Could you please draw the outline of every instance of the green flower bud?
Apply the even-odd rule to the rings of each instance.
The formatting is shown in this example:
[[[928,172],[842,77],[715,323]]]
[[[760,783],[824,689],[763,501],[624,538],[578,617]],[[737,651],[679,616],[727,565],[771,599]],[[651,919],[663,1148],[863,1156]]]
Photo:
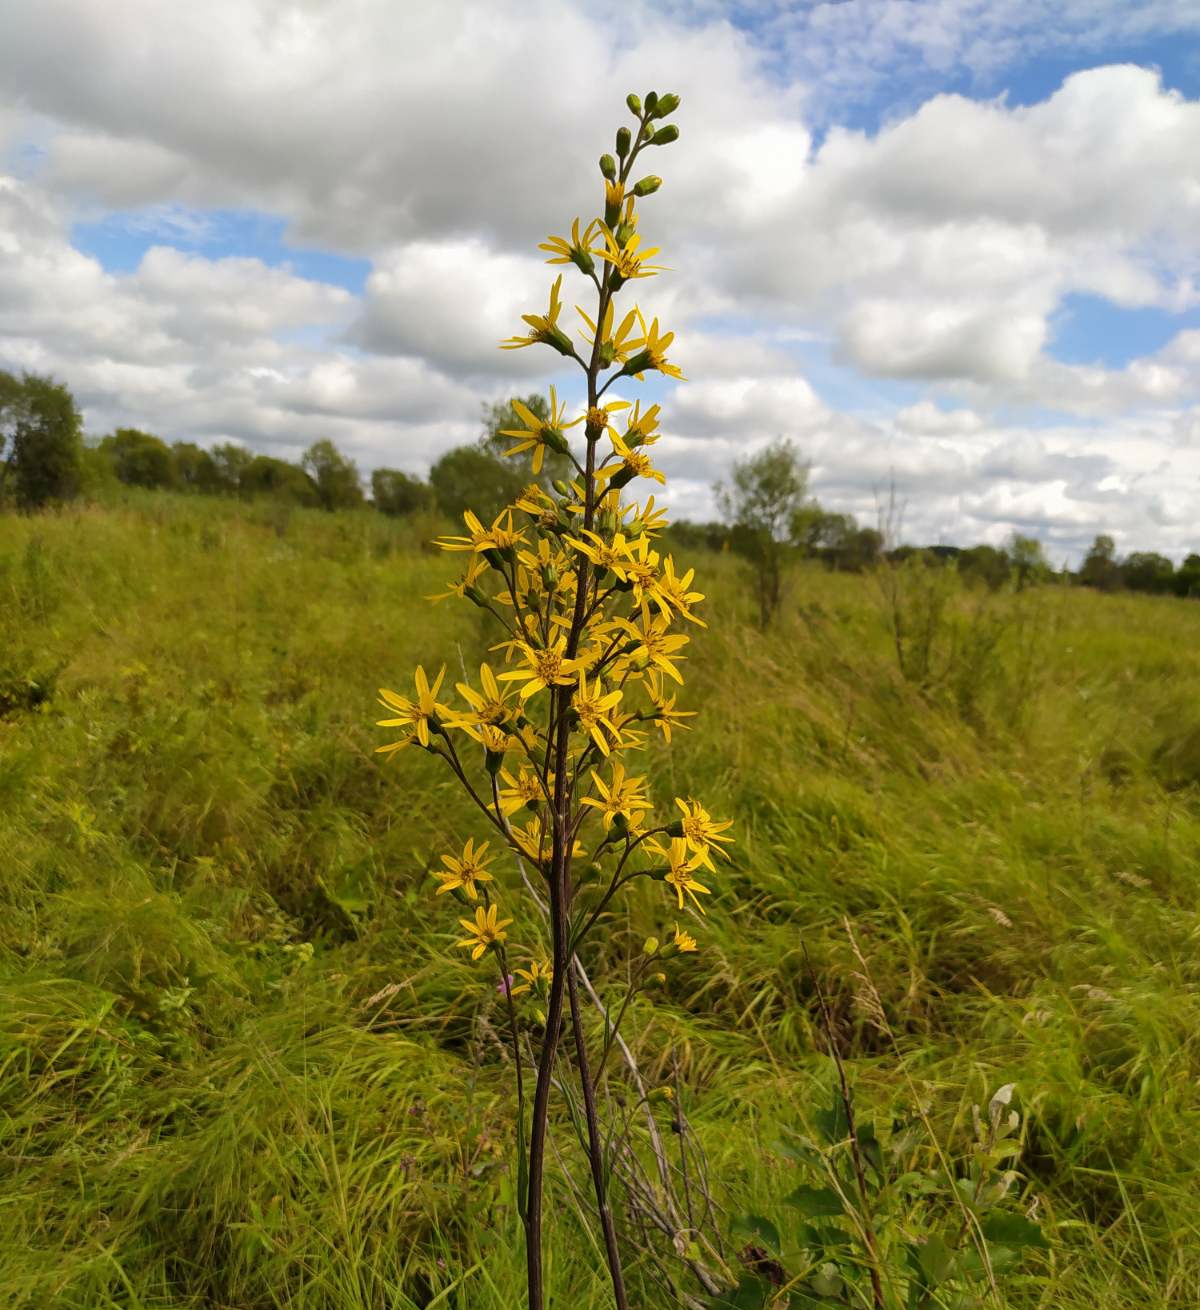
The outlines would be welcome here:
[[[489,775],[496,776],[503,764],[504,756],[503,752],[488,750],[485,753],[485,768]]]
[[[656,92],[652,91],[645,96],[645,110],[652,116],[655,114],[658,103],[658,97]]]
[[[651,956],[657,953],[660,944],[657,937],[651,936],[645,940],[643,947],[643,953]]]
[[[656,192],[662,185],[662,178],[654,175],[648,175],[637,182],[633,189],[633,194],[639,198],[648,196]]]
[[[617,130],[616,139],[616,149],[618,157],[622,159],[628,154],[631,146],[631,135],[630,130],[623,126]]]
[[[567,496],[571,494],[571,489],[568,483],[562,479],[555,479],[552,484],[554,490],[561,496]]]
[[[660,118],[664,118],[670,115],[678,106],[680,102],[680,98],[677,94],[669,93],[658,99],[655,109],[655,117]]]
[[[573,262],[585,275],[593,274],[595,266],[593,258],[587,250],[580,248],[573,248],[569,254]]]
[[[616,163],[612,156],[606,153],[600,157],[599,163],[600,169],[605,178],[611,182],[615,182],[617,177],[617,172]]]
[[[617,228],[614,236],[618,246],[623,249],[628,243],[630,239],[636,232],[636,225],[632,223],[622,222]]]
[[[679,130],[676,125],[672,124],[660,128],[651,139],[651,145],[660,146],[668,144],[678,139],[679,135]]]
[[[541,570],[541,575],[543,584],[547,591],[553,591],[558,587],[559,577],[557,570],[551,565],[545,566]]]
[[[630,93],[626,99],[627,108],[635,115],[640,116],[642,111],[642,104],[641,100],[636,94]]]

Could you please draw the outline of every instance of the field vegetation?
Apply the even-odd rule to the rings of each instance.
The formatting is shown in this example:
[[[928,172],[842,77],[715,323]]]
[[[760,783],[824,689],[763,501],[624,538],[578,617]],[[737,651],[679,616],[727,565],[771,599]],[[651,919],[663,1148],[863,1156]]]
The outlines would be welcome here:
[[[477,828],[463,794],[419,751],[389,762],[373,754],[376,685],[446,661],[452,677],[481,663],[488,638],[476,615],[423,600],[446,587],[454,568],[424,546],[445,524],[421,508],[403,517],[119,488],[97,502],[0,520],[0,1242],[3,1304],[23,1308],[508,1310],[523,1301],[524,1265],[510,1169],[511,1080],[499,1012],[430,896],[437,855]],[[740,1214],[786,1229],[797,1164],[786,1147],[829,1102],[835,1041],[861,1111],[887,1126],[921,1114],[952,1159],[972,1140],[972,1109],[1010,1082],[1021,1117],[1020,1208],[1036,1215],[1049,1242],[1003,1282],[1003,1305],[1061,1310],[1188,1310],[1200,1303],[1200,1226],[1194,1203],[1200,1100],[1200,609],[1185,599],[1063,586],[988,587],[920,557],[851,575],[789,559],[781,608],[765,631],[736,556],[688,547],[709,599],[686,666],[696,728],[646,752],[652,791],[664,799],[695,791],[738,824],[733,864],[715,884],[701,952],[666,969],[658,1000],[632,1013],[625,1031],[653,1083],[676,1093],[654,1102],[667,1139],[681,1114],[708,1156],[711,1195],[735,1265]],[[549,1177],[548,1304],[568,1310],[606,1306],[608,1285],[567,1151]],[[662,922],[660,888],[636,893],[606,925],[614,962]],[[653,1268],[629,1267],[633,1305],[669,1305]],[[940,1158],[927,1134],[912,1146],[912,1169],[936,1173]]]

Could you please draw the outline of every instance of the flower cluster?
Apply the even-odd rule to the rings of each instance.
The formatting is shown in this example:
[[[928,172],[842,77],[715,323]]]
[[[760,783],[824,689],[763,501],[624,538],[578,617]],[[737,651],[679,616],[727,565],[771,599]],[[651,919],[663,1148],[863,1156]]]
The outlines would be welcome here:
[[[659,437],[660,406],[604,397],[614,383],[653,371],[677,379],[683,374],[666,356],[674,337],[634,304],[618,317],[614,301],[625,285],[662,272],[638,231],[637,199],[659,189],[653,175],[633,185],[611,156],[604,156],[605,214],[541,244],[551,264],[572,264],[599,296],[594,318],[578,306],[581,326],[577,342],[560,326],[563,275],[554,280],[547,313],[524,315],[529,332],[501,343],[512,350],[541,344],[577,361],[589,380],[586,406],[573,418],[553,387],[546,419],[516,400],[512,410],[523,426],[504,431],[514,441],[506,455],[529,457],[533,475],[540,475],[547,450],[570,459],[576,476],[549,487],[536,480],[488,525],[468,510],[463,534],[438,539],[442,550],[466,554],[465,570],[447,592],[491,612],[503,632],[476,683],[459,682],[457,702],[439,700],[445,669],[432,680],[418,667],[413,697],[381,690],[381,702],[392,715],[379,723],[402,733],[379,750],[392,753],[414,743],[446,759],[497,834],[549,884],[582,854],[588,874],[571,880],[573,909],[592,922],[618,889],[636,877],[659,878],[678,911],[692,905],[702,914],[700,870],[715,872],[713,856],[724,856],[729,822],[716,822],[695,799],[675,798],[679,814],[656,824],[645,778],[628,773],[622,756],[643,747],[655,729],[668,741],[693,712],[677,709],[671,687],[683,683],[682,664],[703,595],[659,539],[668,521],[652,495],[643,503],[623,499],[624,489],[638,479],[666,483],[649,452]],[[497,882],[485,867],[488,842],[443,857],[437,891],[483,902],[459,944],[477,958],[506,941],[509,919],[497,918]],[[678,132],[643,122],[639,145],[668,143]],[[552,966],[533,959],[536,982],[544,985]],[[627,130],[617,143],[630,156],[636,146]],[[566,434],[582,424],[584,442],[574,447]],[[694,950],[694,941],[682,932],[674,942]]]
[[[659,438],[660,406],[618,398],[615,387],[649,373],[684,378],[669,356],[674,336],[634,303],[617,310],[617,296],[664,271],[639,230],[639,201],[659,190],[661,179],[650,173],[633,182],[632,169],[642,151],[671,144],[679,130],[663,122],[678,106],[678,96],[627,99],[637,127],[617,130],[616,153],[599,159],[604,182],[602,213],[541,244],[552,265],[568,265],[596,297],[590,312],[579,305],[575,337],[563,315],[563,272],[553,282],[546,312],[523,315],[526,331],[501,343],[504,349],[546,347],[580,366],[586,393],[574,409],[552,388],[546,417],[515,400],[508,456],[529,459],[532,482],[489,524],[467,511],[463,531],[438,539],[443,551],[464,556],[462,572],[437,599],[456,597],[491,614],[498,636],[478,674],[446,692],[444,668],[432,680],[418,667],[411,696],[382,689],[383,725],[397,734],[378,750],[395,753],[412,744],[442,758],[479,810],[490,839],[442,856],[435,893],[451,895],[468,911],[457,944],[474,959],[494,956],[511,1021],[522,1125],[522,1043],[513,997],[526,994],[535,1004],[540,1043],[522,1212],[530,1251],[538,1252],[546,1107],[568,991],[579,1074],[588,1088],[588,1057],[572,977],[582,947],[621,889],[639,878],[661,882],[671,935],[650,938],[633,977],[641,981],[661,955],[695,952],[697,940],[675,920],[700,914],[729,842],[730,821],[717,820],[693,797],[682,797],[659,819],[645,778],[629,762],[659,732],[667,744],[694,713],[675,705],[691,636],[703,624],[693,570],[677,562],[662,538],[668,519],[652,494],[643,501],[624,498],[634,483],[666,484],[651,452]],[[527,949],[522,966],[509,970],[509,930],[516,917],[516,876],[504,884],[491,840],[517,857],[509,862],[549,926],[550,954]],[[618,1305],[625,1305],[607,1209],[597,1191]],[[586,1096],[590,1150],[597,1161],[602,1151],[592,1103]],[[548,451],[571,474],[552,482],[542,474]],[[530,1306],[540,1306],[540,1276],[530,1265]]]

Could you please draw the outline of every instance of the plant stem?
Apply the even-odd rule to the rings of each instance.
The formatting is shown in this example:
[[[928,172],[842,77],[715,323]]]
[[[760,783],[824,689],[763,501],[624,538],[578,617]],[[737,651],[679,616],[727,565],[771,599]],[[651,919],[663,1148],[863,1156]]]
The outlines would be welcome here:
[[[588,1152],[598,1211],[604,1238],[608,1266],[617,1310],[629,1310],[626,1296],[614,1222],[607,1199],[604,1172],[603,1152],[595,1101],[595,1087],[590,1073],[585,1038],[580,1011],[576,976],[573,966],[568,975],[568,992],[576,1054],[583,1097],[588,1136]]]

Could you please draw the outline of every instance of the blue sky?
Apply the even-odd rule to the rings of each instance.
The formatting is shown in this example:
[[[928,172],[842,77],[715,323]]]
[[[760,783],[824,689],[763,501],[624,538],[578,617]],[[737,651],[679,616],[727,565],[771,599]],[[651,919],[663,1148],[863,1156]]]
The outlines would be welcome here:
[[[1033,522],[1052,551],[1076,556],[1101,529],[1129,547],[1193,550],[1200,458],[1200,19],[1168,0],[849,0],[835,5],[689,0],[627,11],[619,25],[567,0],[449,0],[440,7],[218,0],[202,15],[154,0],[132,0],[103,18],[89,0],[52,0],[0,16],[0,367],[51,370],[74,387],[92,432],[123,422],[203,443],[231,439],[292,456],[318,436],[333,436],[367,469],[386,462],[419,473],[448,446],[474,438],[483,402],[567,380],[552,360],[494,350],[525,310],[544,303],[546,276],[535,243],[597,205],[594,165],[632,85],[680,91],[682,141],[662,158],[663,190],[642,211],[673,272],[637,285],[638,300],[675,330],[688,384],[650,387],[665,404],[661,458],[682,513],[712,513],[711,486],[743,452],[785,434],[805,452],[821,499],[869,522],[882,482],[904,484],[911,533],[934,540],[996,540]]]

